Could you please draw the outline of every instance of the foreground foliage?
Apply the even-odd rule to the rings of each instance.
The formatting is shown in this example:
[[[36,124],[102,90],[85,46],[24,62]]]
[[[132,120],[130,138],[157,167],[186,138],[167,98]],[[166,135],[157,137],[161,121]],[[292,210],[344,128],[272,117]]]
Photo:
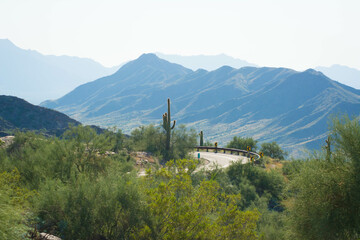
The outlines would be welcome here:
[[[334,119],[332,129],[332,136],[334,147],[330,158],[326,157],[326,154],[322,154],[311,159],[303,166],[299,173],[292,182],[291,188],[295,196],[290,212],[291,230],[290,237],[294,237],[298,239],[358,239],[360,236],[360,181],[359,173],[360,169],[360,125],[357,119],[351,121],[348,117],[341,119]]]
[[[4,172],[0,174],[0,239],[20,239],[24,237],[26,233],[30,228],[26,224],[25,218],[30,217],[29,204],[28,199],[34,196],[35,192],[30,191],[20,186],[20,175],[17,169],[12,170],[14,171],[8,172]]]
[[[256,211],[240,211],[238,204],[241,198],[239,194],[229,194],[221,193],[219,184],[213,180],[203,180],[198,185],[194,186],[191,179],[191,174],[195,169],[196,165],[193,161],[183,160],[167,162],[166,168],[162,168],[154,173],[150,173],[146,180],[146,186],[150,211],[153,220],[152,225],[145,225],[136,235],[137,238],[146,239],[257,239],[256,224],[260,214]]]

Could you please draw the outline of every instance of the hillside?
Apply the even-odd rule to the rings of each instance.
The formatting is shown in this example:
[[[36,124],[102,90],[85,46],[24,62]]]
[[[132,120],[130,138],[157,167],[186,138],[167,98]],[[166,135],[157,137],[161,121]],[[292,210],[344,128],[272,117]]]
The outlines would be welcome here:
[[[64,114],[50,109],[33,105],[20,98],[9,96],[0,95],[0,135],[2,136],[16,129],[27,130],[40,130],[46,133],[54,135],[58,135],[65,131],[68,128],[69,124],[77,125],[80,124],[79,122],[70,118]]]
[[[33,104],[37,104],[47,99],[56,99],[62,96],[76,87],[82,84],[113,73],[118,69],[117,67],[111,68],[107,68],[90,59],[66,56],[61,56],[43,55],[36,51],[22,49],[16,46],[10,41],[6,39],[0,39],[0,94],[17,96],[25,99]]]
[[[80,86],[60,99],[43,103],[43,105],[61,111],[82,122],[104,126],[111,126],[115,125],[128,132],[142,124],[160,123],[161,117],[166,108],[166,98],[170,97],[172,104],[172,115],[180,124],[184,123],[198,131],[204,130],[206,140],[217,141],[223,145],[235,135],[244,136],[252,136],[260,141],[278,141],[282,146],[291,151],[299,150],[304,147],[318,148],[327,135],[329,116],[334,113],[347,113],[351,115],[358,115],[360,108],[360,91],[341,84],[330,79],[321,73],[311,69],[301,72],[283,68],[265,68],[247,67],[236,69],[226,66],[220,68],[214,71],[201,70],[193,71],[176,64],[173,64],[159,58],[153,54],[144,54],[139,58],[125,65],[114,74]]]

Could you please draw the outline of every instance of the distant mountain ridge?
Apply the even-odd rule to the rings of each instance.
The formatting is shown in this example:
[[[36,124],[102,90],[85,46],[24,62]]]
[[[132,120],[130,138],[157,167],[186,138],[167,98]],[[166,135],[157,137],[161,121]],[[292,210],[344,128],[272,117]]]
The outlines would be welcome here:
[[[160,58],[166,60],[170,62],[179,64],[185,67],[193,70],[204,69],[208,71],[212,71],[217,69],[223,66],[229,66],[235,68],[247,67],[248,66],[257,67],[257,64],[250,63],[244,60],[238,59],[228,56],[224,54],[212,55],[200,55],[188,56],[174,55],[159,53],[155,54]]]
[[[336,64],[329,67],[316,67],[315,69],[322,72],[330,78],[337,81],[341,83],[357,89],[360,89],[360,70],[337,64]]]
[[[57,111],[33,105],[29,103],[22,99],[16,97],[0,95],[0,136],[5,135],[17,129],[22,130],[28,130],[43,131],[48,134],[55,135],[59,135],[63,133],[68,128],[69,124],[76,125],[80,124],[77,120],[72,119],[64,114]]]
[[[22,49],[16,46],[10,41],[6,39],[0,39],[0,94],[13,95],[23,98],[35,104],[37,104],[47,99],[57,99],[78,86],[85,83],[113,73],[119,68],[117,67],[111,68],[107,68],[90,59],[66,56],[61,56],[43,55],[36,51]]]
[[[267,68],[245,67],[237,69],[228,66],[224,66],[214,71],[208,71],[201,69],[194,71],[159,58],[153,54],[144,54],[137,59],[125,65],[114,74],[80,86],[60,99],[43,103],[43,105],[63,112],[84,123],[105,126],[117,126],[127,132],[140,125],[152,123],[159,124],[163,113],[166,109],[166,99],[170,96],[172,105],[172,116],[179,124],[183,123],[190,127],[194,127],[197,131],[204,130],[205,140],[216,141],[223,145],[234,136],[252,136],[259,141],[276,141],[289,150],[294,151],[304,147],[317,148],[321,145],[328,133],[328,119],[332,114],[345,113],[358,116],[360,111],[360,91],[331,80],[323,74],[312,69],[302,72],[284,68]]]

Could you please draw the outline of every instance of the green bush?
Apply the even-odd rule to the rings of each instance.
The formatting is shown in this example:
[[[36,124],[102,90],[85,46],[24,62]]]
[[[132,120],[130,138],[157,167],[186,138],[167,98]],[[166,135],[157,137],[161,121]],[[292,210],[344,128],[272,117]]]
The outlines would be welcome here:
[[[306,160],[292,160],[288,161],[285,161],[283,164],[282,171],[285,176],[290,179],[291,179],[299,173],[304,166],[306,162],[304,161]]]
[[[247,146],[250,146],[252,151],[256,151],[257,147],[257,141],[250,137],[246,137],[246,138],[234,136],[232,140],[228,143],[226,147],[230,148],[234,148],[244,150],[248,149],[247,148]]]
[[[29,210],[29,206],[28,199],[32,197],[35,193],[21,187],[20,182],[20,174],[16,168],[12,172],[4,172],[0,174],[0,239],[8,240],[17,239],[23,239],[27,232],[30,228],[28,226],[29,220],[32,216]]]
[[[246,202],[249,204],[257,198],[253,194],[249,194],[251,189],[251,185],[255,187],[257,193],[260,197],[267,193],[270,194],[269,201],[269,207],[273,209],[277,209],[281,210],[282,208],[279,203],[282,197],[282,193],[285,186],[284,178],[280,173],[275,170],[272,170],[268,172],[261,168],[254,166],[250,163],[244,164],[238,163],[234,163],[228,168],[227,173],[231,182],[239,187],[240,190],[248,189],[248,195],[242,192],[245,199],[249,196],[253,196]],[[245,205],[246,208],[249,205]]]
[[[131,140],[135,150],[150,152],[161,158],[165,155],[166,148],[165,147],[165,142],[166,138],[164,130],[158,126],[156,128],[153,124],[148,126],[142,126],[132,131],[131,136]],[[196,139],[197,135],[194,130],[187,130],[184,125],[181,125],[173,130],[172,130],[170,154],[170,159],[180,159],[186,157],[189,151],[191,151],[196,144]]]
[[[325,153],[319,156],[319,158],[311,159],[304,164],[299,173],[291,182],[291,189],[294,194],[294,202],[290,210],[290,216],[289,223],[291,231],[289,237],[297,239],[358,239],[360,236],[360,181],[359,173],[360,167],[360,125],[357,119],[351,121],[349,118],[345,117],[341,119],[334,119],[332,127],[332,138],[334,142],[334,150],[331,154],[331,158],[327,158]]]
[[[39,196],[34,202],[38,218],[40,223],[39,230],[53,233],[65,239],[96,239],[100,238],[111,239],[127,239],[136,227],[144,224],[147,220],[146,206],[142,200],[141,193],[134,175],[130,174],[119,175],[118,171],[112,171],[105,176],[101,176],[94,180],[85,175],[83,175],[70,184],[65,184],[57,180],[47,181],[39,190]]]
[[[145,182],[147,191],[150,213],[153,219],[152,225],[147,225],[134,232],[133,238],[138,239],[257,239],[256,228],[256,223],[260,214],[256,211],[241,211],[237,205],[241,195],[230,195],[222,194],[217,183],[212,180],[202,180],[199,185],[193,186],[190,174],[194,171],[196,166],[195,162],[187,160],[168,161],[166,168],[162,168],[149,175]]]
[[[281,147],[274,141],[270,143],[263,143],[262,142],[260,151],[264,153],[265,156],[268,156],[272,158],[277,159],[283,160],[287,155],[288,153],[281,149]]]

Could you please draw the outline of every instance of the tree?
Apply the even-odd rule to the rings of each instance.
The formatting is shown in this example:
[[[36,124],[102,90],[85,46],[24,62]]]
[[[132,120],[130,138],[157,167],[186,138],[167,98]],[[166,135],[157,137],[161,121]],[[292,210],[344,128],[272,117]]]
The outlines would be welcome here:
[[[166,166],[150,174],[145,181],[147,191],[150,213],[154,220],[152,225],[146,225],[134,233],[134,238],[149,239],[257,239],[256,228],[256,223],[260,214],[256,211],[248,211],[244,212],[239,210],[237,205],[241,195],[231,195],[221,194],[219,190],[219,186],[214,180],[204,180],[197,187],[193,186],[191,178],[191,173],[195,170],[196,166],[195,161],[183,160],[169,161]]]
[[[119,168],[113,167],[107,173],[94,179],[91,178],[82,173],[75,181],[70,184],[61,182],[57,180],[50,180],[43,184],[39,190],[39,195],[34,203],[35,207],[35,212],[38,218],[38,227],[40,231],[50,232],[64,239],[77,239],[81,240],[94,239],[106,239],[110,240],[121,239],[128,239],[131,233],[135,228],[143,225],[143,221],[148,221],[148,215],[146,206],[142,196],[141,190],[136,183],[136,175],[119,172]]]
[[[195,130],[188,130],[184,125],[180,125],[177,129],[173,130],[172,129],[171,148],[169,153],[164,143],[166,136],[165,132],[159,127],[155,127],[154,125],[150,125],[146,126],[142,126],[132,131],[131,136],[131,140],[133,143],[135,150],[138,150],[150,152],[156,155],[161,158],[165,158],[166,153],[170,159],[180,159],[185,157],[192,149],[196,144],[196,138],[197,136]]]
[[[244,150],[246,150],[248,145],[249,146],[250,146],[252,150],[252,151],[256,151],[257,147],[257,142],[259,142],[253,139],[254,138],[249,137],[243,138],[245,137],[240,137],[234,136],[233,138],[227,145],[228,148],[234,148]]]
[[[283,160],[287,155],[287,151],[286,153],[283,149],[282,151],[281,147],[274,141],[270,143],[263,143],[262,142],[260,151],[264,153],[264,155],[268,156],[272,158]]]
[[[256,199],[256,195],[254,193],[254,189],[256,192],[260,197],[267,195],[269,199],[269,208],[274,209],[281,209],[280,203],[279,204],[285,184],[283,177],[280,173],[274,170],[269,171],[265,171],[264,169],[254,166],[251,163],[243,164],[241,162],[237,162],[230,165],[227,171],[230,180],[233,185],[239,186],[240,192],[243,193],[245,199],[244,203],[245,207],[249,206],[252,201]],[[246,195],[244,191],[248,191]]]
[[[290,210],[290,221],[291,237],[299,239],[358,239],[360,236],[360,181],[359,173],[360,168],[360,128],[359,121],[355,119],[351,121],[347,116],[342,118],[333,120],[331,140],[334,144],[334,149],[330,156],[324,152],[315,156],[304,164],[299,173],[291,182],[291,189],[294,194],[294,202]]]
[[[22,188],[20,184],[20,174],[16,168],[12,172],[4,172],[0,174],[0,239],[8,240],[13,239],[22,239],[30,228],[27,225],[30,218],[29,204],[28,199],[32,197],[35,193],[26,189]]]

